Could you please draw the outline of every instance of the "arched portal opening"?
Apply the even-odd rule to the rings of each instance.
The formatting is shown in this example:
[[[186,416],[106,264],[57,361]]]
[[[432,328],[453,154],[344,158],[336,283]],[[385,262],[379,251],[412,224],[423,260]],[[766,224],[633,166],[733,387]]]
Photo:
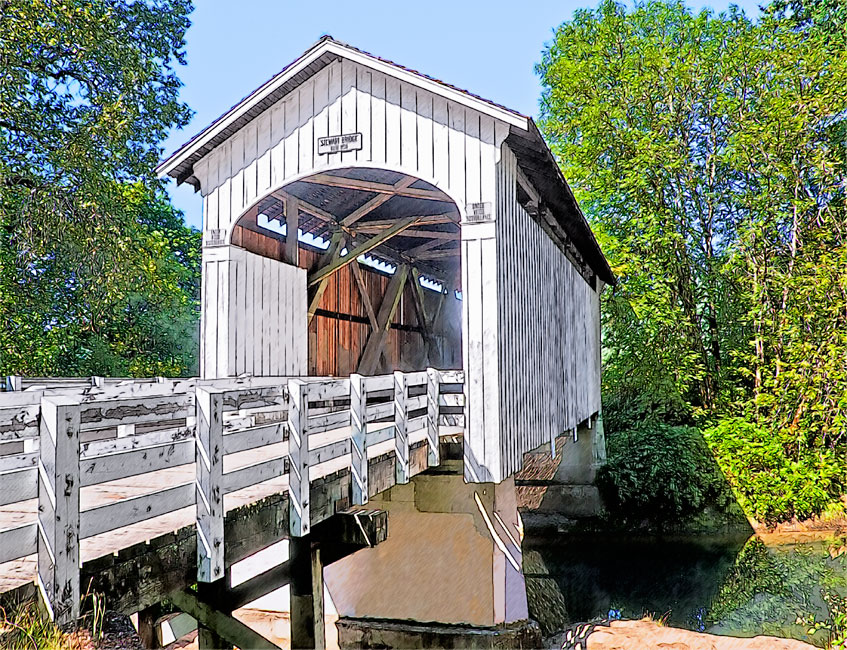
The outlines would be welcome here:
[[[411,371],[434,367],[445,369],[462,368],[461,249],[460,211],[454,201],[430,182],[400,172],[377,168],[349,167],[314,174],[294,181],[260,199],[240,217],[232,231],[231,244],[259,256],[304,269],[306,274],[307,333],[278,329],[276,336],[298,338],[293,344],[309,346],[306,374],[312,376],[346,376],[355,372],[367,375],[382,374],[396,370]],[[249,298],[244,308],[263,309]]]

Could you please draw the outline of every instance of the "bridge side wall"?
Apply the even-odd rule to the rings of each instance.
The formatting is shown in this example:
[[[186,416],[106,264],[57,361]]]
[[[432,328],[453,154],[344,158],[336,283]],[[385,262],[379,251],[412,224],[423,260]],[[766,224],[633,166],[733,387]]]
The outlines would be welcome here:
[[[307,335],[306,270],[251,253],[235,246],[206,247],[203,252],[202,312],[201,337],[201,377],[217,378],[249,374],[256,376],[302,376],[307,374]]]
[[[521,468],[524,454],[573,429],[600,410],[600,290],[592,288],[557,246],[520,204],[516,197],[517,162],[513,153],[504,144],[499,168],[496,230],[497,316],[497,344],[499,381],[501,474],[506,477]]]

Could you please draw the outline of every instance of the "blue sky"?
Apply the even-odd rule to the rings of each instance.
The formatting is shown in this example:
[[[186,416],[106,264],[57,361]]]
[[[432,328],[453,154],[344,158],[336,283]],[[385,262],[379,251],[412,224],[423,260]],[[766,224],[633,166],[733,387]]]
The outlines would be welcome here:
[[[177,71],[184,84],[181,96],[196,113],[187,128],[173,133],[164,144],[167,155],[298,56],[323,34],[448,82],[529,115],[535,116],[541,89],[533,69],[556,26],[569,19],[576,8],[596,6],[596,2],[573,0],[527,0],[523,2],[440,0],[421,2],[326,0],[322,2],[297,0],[194,0],[197,6],[191,17],[192,25],[187,34],[187,65]],[[187,184],[176,189],[171,182],[170,189],[174,205],[183,210],[188,224],[201,227],[202,199]],[[750,15],[758,13],[756,0],[743,0],[737,3]],[[729,2],[693,5],[725,10]]]

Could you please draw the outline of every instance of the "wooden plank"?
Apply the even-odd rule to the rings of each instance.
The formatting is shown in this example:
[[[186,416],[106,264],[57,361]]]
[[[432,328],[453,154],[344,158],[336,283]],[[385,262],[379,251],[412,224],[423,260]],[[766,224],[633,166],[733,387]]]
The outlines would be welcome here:
[[[394,197],[397,194],[380,193],[342,219],[341,223],[346,226],[351,226],[368,214]],[[410,176],[405,176],[392,186],[398,190],[406,189],[418,179]]]
[[[198,545],[198,582],[214,582],[224,576],[224,512],[223,487],[223,394],[197,386],[195,393],[197,430],[196,435],[196,487]]]
[[[223,474],[223,492],[226,494],[276,478],[284,476],[288,471],[285,457],[271,459],[250,465]]]
[[[322,433],[344,427],[349,426],[349,412],[345,410],[336,412],[310,417],[307,424],[309,435],[313,434]]]
[[[401,233],[415,223],[417,217],[413,216],[402,219],[398,219],[394,226],[371,238],[352,247],[344,257],[337,257],[325,266],[311,274],[308,279],[308,285],[312,286],[353,262],[360,256],[366,254],[393,237]]]
[[[365,387],[368,394],[380,391],[393,391],[394,382],[393,375],[382,375],[378,376],[370,376],[365,378]]]
[[[39,397],[33,396],[33,404],[3,406],[0,401],[0,441],[16,440],[38,436]],[[2,394],[3,401],[10,402],[10,395]],[[18,392],[15,396],[20,395]]]
[[[382,346],[384,338],[399,303],[408,274],[408,266],[402,265],[397,268],[388,285],[377,317],[378,323],[378,329],[372,332],[366,345],[359,363],[358,372],[367,375],[372,374],[382,352]]]
[[[175,394],[100,400],[83,404],[80,412],[81,427],[83,431],[104,428],[131,423],[137,425],[142,423],[163,421],[188,417],[193,415],[193,400],[189,392]]]
[[[352,501],[354,505],[365,505],[368,500],[368,473],[367,444],[367,412],[366,403],[367,393],[365,379],[362,375],[355,373],[349,377],[350,395],[350,423],[351,431],[350,436],[351,456],[352,492]]]
[[[252,648],[264,650],[279,650],[279,647],[233,617],[215,609],[198,599],[197,595],[193,591],[175,591],[168,596],[171,602],[182,611],[196,619],[200,625],[207,627],[229,643],[240,648]]]
[[[438,418],[440,404],[439,400],[440,380],[439,371],[433,368],[427,368],[427,441],[428,445],[427,462],[428,467],[440,465]]]
[[[309,449],[309,460],[310,466],[315,466],[350,454],[351,444],[349,439],[344,439],[313,449]]]
[[[348,397],[349,391],[348,379],[317,379],[310,378],[305,380],[306,384],[306,391],[309,401],[320,401],[341,399]]]
[[[368,422],[370,422],[393,416],[394,411],[393,402],[386,402],[384,403],[376,404],[367,406],[367,416]]]
[[[148,473],[172,467],[193,463],[195,459],[194,440],[188,439],[177,442],[116,453],[103,456],[90,457],[80,461],[80,478],[82,487],[89,486]]]
[[[37,498],[38,494],[38,472],[36,467],[27,468],[9,471],[0,473],[0,506],[27,500]]]
[[[156,492],[119,500],[81,512],[81,538],[87,538],[137,523],[193,505],[195,501],[195,483],[188,483]]]
[[[307,535],[310,529],[310,499],[309,464],[307,426],[309,411],[306,383],[300,380],[289,380],[289,456],[291,461],[289,474],[290,530],[291,535],[297,537]]]
[[[327,267],[337,260],[341,259],[340,254],[343,249],[346,238],[346,234],[342,230],[338,230],[333,233],[330,241],[330,245],[326,252],[321,258],[315,273]],[[309,300],[308,315],[308,321],[311,321],[321,302],[323,296],[328,286],[329,273],[317,284],[317,286],[312,292]],[[309,281],[307,278],[307,286],[309,286]]]
[[[286,233],[286,237],[284,253],[284,262],[295,266],[299,265],[299,244],[298,240],[299,218],[300,207],[298,198],[289,194],[285,203]]]
[[[32,467],[37,467],[39,459],[39,455],[37,451],[35,452],[28,452],[21,454],[16,454],[4,456],[0,456],[0,472],[24,469]]]
[[[42,398],[39,449],[39,507],[38,518],[39,530],[37,546],[38,558],[38,582],[52,620],[61,625],[75,621],[80,612],[79,541],[81,536],[79,491],[80,487],[79,462],[80,408],[79,401],[63,396]]]
[[[33,522],[21,525],[13,528],[0,531],[0,564],[21,558],[36,553],[37,547],[37,524]]]
[[[247,429],[227,433],[223,435],[223,453],[226,455],[258,448],[273,444],[281,443],[283,439],[283,433],[288,425],[284,422],[277,422],[269,424],[262,425]]]
[[[450,201],[441,191],[408,187],[404,188],[396,188],[394,185],[332,175],[325,173],[319,173],[299,180],[303,182],[328,186],[408,197],[441,201]],[[399,138],[396,144],[398,158],[399,156]]]
[[[407,430],[407,396],[406,375],[401,372],[394,372],[394,379],[394,418],[395,432],[395,481],[399,484],[409,483],[410,475],[410,448]]]

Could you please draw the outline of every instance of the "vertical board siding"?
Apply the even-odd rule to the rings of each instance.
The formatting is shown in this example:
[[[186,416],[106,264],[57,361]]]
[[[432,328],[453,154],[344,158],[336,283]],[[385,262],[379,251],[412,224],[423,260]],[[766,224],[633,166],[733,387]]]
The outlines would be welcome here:
[[[204,378],[235,376],[246,373],[256,376],[301,376],[307,374],[306,270],[264,257],[234,246],[210,248],[204,251],[203,278],[202,374]]]
[[[493,118],[356,63],[341,59],[329,64],[251,121],[195,165],[195,174],[200,181],[206,210],[203,228],[224,230],[223,237],[228,237],[239,217],[264,196],[284,186],[289,178],[351,164],[368,164],[402,170],[435,184],[458,200],[460,212],[464,213],[466,203],[484,200],[482,196],[493,196],[494,162],[509,128]],[[363,148],[359,151],[318,156],[315,141],[320,136],[362,132]]]
[[[600,409],[600,364],[599,295],[584,279],[556,245],[520,205],[515,197],[516,161],[513,153],[504,145],[497,173],[497,263],[499,323],[498,355],[499,363],[502,473],[506,477],[521,468],[523,454],[571,430]]]

